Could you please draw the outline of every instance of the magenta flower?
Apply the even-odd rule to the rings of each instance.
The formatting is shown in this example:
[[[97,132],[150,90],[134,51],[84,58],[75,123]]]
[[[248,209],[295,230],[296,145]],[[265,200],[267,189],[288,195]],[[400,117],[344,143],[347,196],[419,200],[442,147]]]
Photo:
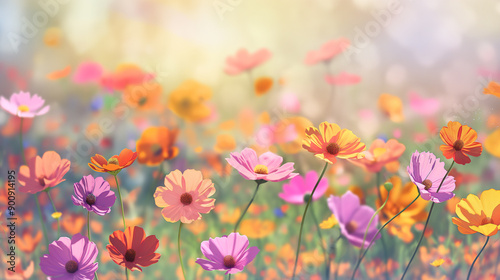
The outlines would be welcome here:
[[[422,198],[426,200],[432,200],[433,202],[440,203],[448,200],[456,196],[453,192],[455,188],[455,180],[453,176],[447,176],[438,193],[438,189],[440,184],[447,172],[444,167],[445,163],[440,161],[433,153],[425,152],[420,153],[416,150],[411,159],[410,165],[407,168],[411,180],[418,188]]]
[[[352,193],[351,191],[347,191],[342,197],[330,196],[327,201],[330,209],[338,221],[342,235],[344,235],[351,244],[357,247],[361,247],[363,243],[363,240],[366,229],[371,218],[375,212],[371,207],[364,205],[360,206],[360,202],[359,197]],[[377,231],[377,226],[379,219],[377,214],[371,224],[363,247],[367,247],[372,239],[374,238]],[[377,239],[381,238],[379,234],[376,238]]]
[[[297,176],[290,180],[289,184],[283,184],[283,192],[278,194],[280,198],[284,200],[289,203],[296,204],[303,204],[307,202],[318,179],[318,175],[316,171],[309,171],[304,177],[300,176]],[[312,199],[315,201],[322,197],[326,191],[328,187],[328,183],[327,179],[323,177],[320,181]]]
[[[271,152],[266,152],[258,157],[255,151],[250,148],[245,148],[240,154],[235,152],[230,154],[230,158],[226,158],[227,162],[241,174],[245,179],[250,180],[268,181],[277,182],[289,179],[295,177],[299,173],[292,173],[294,170],[294,163],[285,163],[284,165],[280,166],[283,160],[283,158]]]
[[[253,260],[259,252],[259,250],[256,246],[248,248],[249,244],[248,238],[244,235],[241,235],[233,232],[227,236],[217,237],[213,239],[211,238],[207,241],[203,241],[201,244],[201,250],[203,254],[209,260],[198,258],[196,261],[203,269],[208,271],[217,270],[226,270],[226,275],[240,272],[244,269],[246,265],[253,261]]]
[[[45,100],[36,94],[31,96],[29,92],[25,92],[21,91],[20,93],[15,93],[11,95],[10,100],[5,99],[4,96],[0,97],[0,105],[3,109],[12,114],[19,117],[24,118],[32,118],[36,116],[46,114],[49,110],[50,106],[43,107]]]
[[[74,195],[71,197],[74,205],[82,206],[89,211],[92,211],[101,216],[102,216],[110,212],[113,205],[116,199],[116,196],[114,192],[110,190],[110,186],[108,182],[101,177],[94,178],[91,174],[83,177],[80,181],[74,184]]]
[[[47,279],[77,279],[81,280],[94,279],[94,274],[98,268],[98,263],[95,263],[98,252],[96,244],[88,240],[88,238],[80,234],[76,234],[71,239],[67,237],[62,237],[48,245],[49,253],[40,257],[40,267],[43,273],[50,277]]]
[[[231,75],[236,75],[244,71],[249,70],[261,64],[271,58],[271,54],[270,51],[264,48],[259,50],[254,53],[250,53],[245,48],[238,50],[234,56],[229,56],[226,60],[226,65],[225,70],[226,74]]]

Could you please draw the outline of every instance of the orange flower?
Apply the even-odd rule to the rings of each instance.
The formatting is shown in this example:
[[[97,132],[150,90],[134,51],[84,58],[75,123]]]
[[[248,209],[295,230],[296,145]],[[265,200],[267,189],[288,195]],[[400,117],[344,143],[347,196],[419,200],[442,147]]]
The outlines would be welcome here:
[[[389,198],[385,206],[380,213],[380,223],[385,223],[413,201],[418,194],[418,190],[412,182],[408,182],[403,187],[401,177],[394,176],[387,181],[393,183],[393,187],[389,194]],[[396,218],[392,222],[388,224],[388,231],[402,240],[407,243],[411,242],[414,236],[411,231],[411,227],[416,223],[424,220],[428,217],[425,208],[428,202],[419,198],[415,202]],[[376,208],[380,207],[387,197],[387,189],[382,185],[379,187],[382,198],[377,198],[376,203]]]
[[[161,111],[162,107],[160,102],[160,98],[162,93],[162,87],[160,84],[153,82],[144,82],[144,83],[132,85],[127,86],[124,92],[124,99],[126,103],[130,105],[134,108],[144,111]]]
[[[29,227],[30,228],[25,228],[22,234],[20,239],[19,237],[16,243],[17,247],[22,251],[26,253],[32,253],[37,247],[42,238],[42,233],[39,229],[36,233],[34,232],[33,228]],[[36,234],[33,237],[32,234]]]
[[[276,225],[272,220],[247,219],[242,221],[241,223],[239,232],[243,235],[245,235],[250,238],[264,238],[270,235],[275,231]]]
[[[500,228],[500,190],[491,189],[483,191],[479,199],[475,194],[469,194],[466,198],[461,200],[456,207],[456,213],[458,217],[453,217],[452,222],[458,226],[458,230],[463,234],[469,234],[480,233],[486,236],[491,236],[496,234]]]
[[[500,129],[497,129],[488,136],[485,141],[484,144],[486,151],[496,157],[500,157]]]
[[[71,235],[74,235],[81,232],[83,228],[83,227],[86,223],[86,220],[82,215],[78,214],[73,213],[69,214],[66,214],[62,216],[61,225],[63,229]]]
[[[60,45],[61,37],[61,32],[59,28],[55,27],[51,27],[51,28],[46,29],[43,40],[46,46],[53,47],[59,46]]]
[[[165,127],[149,127],[142,133],[141,138],[136,142],[136,147],[139,163],[148,165],[149,166],[154,166],[159,164],[165,160],[169,160],[175,158],[179,152],[179,148],[174,146],[178,133],[178,129],[169,129]]]
[[[403,104],[400,98],[396,96],[383,93],[385,94],[381,94],[378,100],[378,106],[381,111],[390,118],[391,121],[396,122],[401,122],[404,120],[403,109]]]
[[[52,80],[57,80],[65,77],[69,75],[71,71],[71,66],[67,65],[64,69],[55,71],[48,74],[46,75],[47,79]]]
[[[89,167],[95,171],[100,172],[107,172],[113,175],[115,175],[125,168],[129,166],[134,162],[137,157],[137,152],[133,152],[129,149],[126,148],[121,151],[119,155],[114,155],[107,161],[102,155],[98,154],[91,158],[91,163],[88,163]]]
[[[497,83],[493,81],[491,81],[486,88],[485,87],[483,93],[486,94],[490,94],[500,98],[500,84]]]
[[[294,127],[297,138],[291,141],[278,141],[278,145],[283,152],[287,154],[295,154],[301,151],[301,146],[303,138],[303,132],[309,127],[313,125],[308,119],[301,116],[295,116],[293,117],[285,118],[276,123],[276,133],[275,137],[278,139],[283,139],[286,135],[286,128],[292,125]]]
[[[347,159],[358,159],[364,157],[361,153],[366,147],[364,143],[360,142],[360,139],[349,130],[345,129],[341,130],[338,125],[326,122],[322,122],[319,127],[319,130],[314,127],[309,127],[306,131],[306,137],[303,141],[302,147],[308,151],[315,154],[315,156],[326,161],[327,162],[332,164],[336,162],[336,157]]]
[[[257,79],[256,79],[254,83],[254,87],[256,95],[259,96],[266,94],[272,87],[273,85],[273,79],[269,77],[261,77]]]
[[[471,162],[471,161],[468,155],[476,157],[480,156],[483,150],[481,143],[475,141],[477,138],[477,133],[471,128],[469,126],[463,125],[458,122],[454,122],[450,121],[447,126],[442,128],[440,132],[440,136],[442,140],[446,145],[441,145],[440,148],[444,156],[448,159],[453,158],[456,163],[464,165]]]
[[[381,171],[384,166],[398,160],[405,150],[405,146],[397,141],[396,139],[389,139],[386,144],[383,139],[376,139],[372,144],[369,150],[364,152],[365,157],[361,159],[351,162],[355,164],[363,167],[370,172],[377,172]]]
[[[176,115],[188,121],[193,122],[201,121],[207,118],[211,115],[212,111],[205,103],[212,95],[212,90],[207,86],[193,80],[189,80],[184,82],[176,89],[170,93],[168,101],[168,108]]]
[[[233,136],[229,134],[221,134],[216,137],[216,142],[214,148],[215,151],[219,153],[225,152],[229,152],[233,151],[236,147],[236,142]]]

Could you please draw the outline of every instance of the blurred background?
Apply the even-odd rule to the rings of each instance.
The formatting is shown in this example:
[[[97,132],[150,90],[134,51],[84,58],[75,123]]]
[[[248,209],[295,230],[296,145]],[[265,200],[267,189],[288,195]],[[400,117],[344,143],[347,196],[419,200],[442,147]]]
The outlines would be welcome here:
[[[128,225],[137,224],[160,239],[161,263],[131,274],[138,279],[153,279],[175,269],[180,276],[175,247],[177,226],[166,222],[152,203],[152,193],[171,170],[191,168],[200,170],[215,183],[218,208],[191,227],[184,238],[185,257],[192,279],[223,279],[222,273],[204,272],[193,261],[200,256],[199,242],[229,232],[254,188],[253,183],[244,180],[223,159],[250,146],[260,153],[270,150],[295,163],[296,170],[302,175],[311,170],[320,171],[322,163],[300,147],[304,129],[324,121],[333,122],[353,131],[368,147],[376,139],[396,139],[407,148],[398,163],[382,171],[384,181],[398,175],[405,184],[408,180],[406,169],[413,151],[430,151],[441,157],[439,131],[451,119],[470,126],[478,132],[478,142],[487,143],[482,155],[466,167],[455,167],[453,175],[461,180],[456,193],[459,198],[491,188],[499,189],[500,125],[500,98],[482,93],[490,81],[500,81],[500,3],[496,1],[424,1],[314,0],[308,1],[220,0],[206,1],[114,0],[60,0],[18,1],[2,0],[0,4],[0,94],[7,99],[13,93],[24,91],[40,95],[50,107],[50,111],[25,123],[24,147],[36,155],[52,149],[71,161],[71,170],[54,192],[65,232],[69,235],[86,231],[83,211],[67,199],[73,192],[72,184],[86,175],[105,176],[94,172],[86,165],[97,152],[108,158],[125,148],[138,149],[138,140],[150,145],[167,142],[144,132],[151,127],[167,127],[171,133],[178,131],[171,145],[181,150],[175,158],[156,160],[144,156],[119,176],[124,188]],[[292,253],[295,249],[302,206],[290,205],[276,196],[282,189],[282,183],[268,183],[251,209],[246,231],[252,245],[261,248],[260,257],[234,279],[287,279],[293,267]],[[451,223],[455,206],[443,206],[430,222],[434,232],[413,267],[415,279],[453,279],[464,274],[482,241],[479,236],[462,236]],[[332,214],[326,204],[327,195],[344,193],[348,189],[355,190],[369,206],[376,207],[375,175],[346,161],[340,161],[327,171],[330,189],[317,204],[316,212],[322,222]],[[36,211],[27,206],[21,210],[24,216],[17,235],[33,246],[20,253],[23,270],[34,262],[33,274],[21,279],[39,279],[38,257],[44,249]],[[412,240],[395,240],[389,255],[392,265],[375,270],[384,259],[381,247],[373,248],[361,270],[363,276],[378,279],[386,272],[397,278],[406,265],[411,249],[403,248]],[[95,221],[93,230],[100,250],[100,279],[120,279],[122,270],[107,257],[105,248],[109,234],[120,227],[119,207],[115,205],[111,214]],[[1,172],[19,167],[19,119],[2,110],[0,114]],[[301,274],[303,278],[320,277],[324,261],[314,228],[304,239]],[[333,254],[332,270],[340,277],[349,277],[358,251],[345,241]],[[485,279],[494,279],[499,264],[496,260],[500,243],[495,241],[485,253],[483,266]],[[56,226],[47,198],[42,203],[46,223]],[[336,230],[322,230],[327,245],[338,234]],[[428,263],[438,258],[445,258],[445,264],[437,269]],[[30,195],[19,193],[17,199],[32,204]],[[440,247],[443,238],[452,249]],[[410,230],[420,233],[417,225]]]

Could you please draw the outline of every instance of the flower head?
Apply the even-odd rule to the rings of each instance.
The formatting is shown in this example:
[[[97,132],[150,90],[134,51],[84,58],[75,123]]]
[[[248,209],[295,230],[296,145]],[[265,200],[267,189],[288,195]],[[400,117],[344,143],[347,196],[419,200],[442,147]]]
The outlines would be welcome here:
[[[360,141],[360,139],[349,130],[341,128],[336,124],[324,122],[319,125],[319,130],[314,127],[309,127],[306,131],[306,137],[303,141],[302,147],[313,154],[317,157],[326,161],[332,164],[336,162],[336,158],[353,159],[358,159],[364,156],[360,153],[366,149],[365,144]]]
[[[322,45],[319,50],[313,50],[307,53],[305,60],[305,64],[312,65],[321,62],[330,60],[335,57],[349,47],[350,43],[349,39],[343,38],[338,39],[329,41]]]
[[[442,128],[440,132],[440,136],[445,145],[441,145],[440,149],[445,157],[448,159],[452,158],[456,163],[464,165],[471,162],[470,156],[479,157],[482,152],[482,144],[474,141],[477,139],[477,133],[473,129],[466,125],[462,125],[458,122],[452,122],[450,121],[447,126]]]
[[[469,234],[480,233],[486,236],[494,236],[500,229],[500,190],[491,189],[481,192],[480,198],[473,194],[469,194],[466,198],[462,199],[456,206],[456,213],[458,217],[453,217],[452,222],[457,226],[459,231],[463,234]]]
[[[22,92],[12,94],[9,101],[3,97],[4,96],[0,97],[0,106],[5,110],[13,115],[23,118],[33,118],[33,117],[45,114],[49,111],[50,106],[43,107],[45,100],[36,94],[35,93],[32,97],[29,92]]]
[[[230,158],[226,158],[227,162],[240,173],[241,176],[248,180],[260,180],[276,182],[294,178],[299,173],[292,173],[294,170],[294,163],[286,163],[281,165],[283,158],[271,152],[264,153],[258,157],[256,152],[250,148],[246,148],[240,153],[235,152],[230,154]]]
[[[152,111],[159,112],[164,108],[160,102],[162,91],[162,87],[160,84],[149,81],[140,84],[130,85],[125,88],[123,96],[125,102],[133,108],[142,111]]]
[[[136,148],[139,163],[145,164],[149,166],[157,166],[165,160],[169,160],[175,158],[179,152],[179,148],[174,146],[179,131],[176,129],[169,129],[165,127],[149,127],[142,133],[141,137],[136,144]]]
[[[194,80],[189,80],[182,83],[180,86],[170,93],[167,106],[174,114],[190,122],[198,122],[207,119],[212,113],[212,109],[205,102],[210,99],[212,95],[212,91],[209,87]]]
[[[91,158],[91,163],[88,163],[89,167],[95,171],[100,172],[106,172],[112,174],[117,174],[123,169],[129,166],[134,162],[137,157],[137,152],[133,152],[129,149],[126,148],[121,151],[119,155],[114,155],[107,161],[102,155],[98,154]]]
[[[98,254],[98,250],[96,244],[88,240],[88,238],[78,233],[74,235],[71,239],[67,237],[62,237],[48,245],[49,254],[46,254],[40,257],[40,267],[43,273],[50,277],[49,279],[83,279],[87,280],[94,279],[94,274],[98,268],[98,263],[94,263]]]
[[[176,222],[180,220],[183,223],[190,223],[201,218],[201,213],[206,214],[210,212],[214,207],[215,199],[209,197],[213,195],[216,191],[214,185],[210,179],[202,179],[202,172],[191,169],[187,169],[184,173],[178,170],[173,171],[169,174],[165,176],[164,187],[159,185],[154,194],[155,202],[156,206],[163,208],[161,213],[165,220],[171,222]]]
[[[74,194],[72,197],[73,204],[78,206],[82,206],[89,211],[92,211],[101,216],[102,216],[110,212],[113,205],[116,199],[116,196],[114,192],[110,190],[110,186],[108,182],[101,177],[94,178],[91,174],[83,177],[80,181],[74,184]]]
[[[381,139],[376,139],[372,144],[369,150],[364,152],[364,158],[357,160],[351,162],[355,164],[363,167],[367,170],[371,172],[377,172],[381,171],[383,167],[398,160],[400,156],[404,153],[405,149],[406,149],[404,145],[400,143],[395,139],[391,139],[386,142]]]
[[[258,96],[261,96],[269,92],[273,85],[273,79],[269,77],[265,76],[263,77],[259,77],[259,78],[255,80],[254,85],[255,94]]]
[[[289,184],[283,184],[283,192],[277,195],[284,200],[289,203],[296,204],[302,204],[307,203],[314,187],[318,179],[318,175],[316,171],[310,171],[304,176],[297,176],[290,180]],[[328,187],[328,179],[323,177],[320,181],[316,190],[312,198],[314,202],[315,201],[322,197],[326,191]]]
[[[127,268],[132,271],[137,270],[142,271],[142,267],[146,267],[151,265],[157,263],[161,256],[159,253],[155,253],[159,246],[159,241],[154,235],[146,236],[145,231],[141,227],[133,226],[134,227],[129,227],[124,231],[117,230],[109,236],[109,240],[110,244],[106,246],[107,249],[112,260],[119,265]]]
[[[490,81],[490,82],[486,88],[485,87],[483,93],[486,94],[490,94],[500,98],[500,84],[497,83],[493,81]]]
[[[238,50],[234,56],[229,56],[226,60],[226,65],[225,70],[226,74],[231,75],[236,75],[244,71],[249,70],[263,63],[272,57],[270,51],[264,48],[258,50],[254,53],[250,53],[245,48]]]
[[[364,244],[363,243],[363,238],[368,225],[369,221],[375,212],[371,207],[364,205],[360,205],[359,197],[354,194],[350,191],[348,191],[341,197],[331,195],[327,201],[330,209],[335,217],[338,221],[342,235],[344,235],[351,244],[357,247],[366,247],[373,238],[378,239],[380,235],[375,236],[379,219],[377,215],[371,224]]]
[[[455,188],[455,180],[453,176],[447,176],[440,188],[440,184],[447,172],[444,167],[445,163],[440,161],[433,153],[425,152],[420,153],[416,150],[411,159],[410,165],[407,168],[411,181],[417,186],[423,199],[428,200],[432,200],[433,202],[440,203],[448,200],[455,196],[453,192]]]
[[[100,79],[100,83],[103,87],[109,91],[121,91],[125,89],[131,85],[135,85],[150,81],[155,78],[154,74],[144,72],[139,66],[132,64],[120,64],[114,72],[101,75]]]
[[[378,106],[381,111],[386,115],[388,116],[391,121],[398,123],[403,121],[404,119],[403,107],[403,103],[401,99],[397,96],[384,93],[385,94],[381,94],[378,100]]]
[[[253,261],[253,260],[259,252],[258,248],[254,246],[249,248],[249,242],[247,237],[238,233],[232,233],[227,236],[217,237],[213,239],[211,238],[207,241],[203,241],[201,244],[201,250],[203,254],[208,260],[200,258],[197,258],[196,262],[205,270],[210,271],[215,270],[226,271],[225,275],[232,274],[243,271],[246,265]]]
[[[55,151],[46,151],[42,157],[38,156],[34,157],[29,160],[28,165],[24,165],[20,167],[19,182],[21,186],[18,191],[34,194],[55,186],[64,181],[63,177],[70,170],[70,161],[66,159],[62,159]]]

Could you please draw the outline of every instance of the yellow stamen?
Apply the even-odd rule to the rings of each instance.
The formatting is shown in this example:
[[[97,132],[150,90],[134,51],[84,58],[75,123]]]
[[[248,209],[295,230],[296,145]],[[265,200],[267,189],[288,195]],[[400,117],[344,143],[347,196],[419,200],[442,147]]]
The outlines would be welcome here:
[[[119,163],[118,159],[114,157],[113,157],[108,160],[108,164],[113,164],[118,165]]]
[[[21,105],[18,107],[18,111],[23,112],[29,112],[29,107],[26,105]]]
[[[254,171],[255,173],[260,174],[268,174],[269,171],[268,170],[267,166],[258,164],[258,165],[255,166]]]

